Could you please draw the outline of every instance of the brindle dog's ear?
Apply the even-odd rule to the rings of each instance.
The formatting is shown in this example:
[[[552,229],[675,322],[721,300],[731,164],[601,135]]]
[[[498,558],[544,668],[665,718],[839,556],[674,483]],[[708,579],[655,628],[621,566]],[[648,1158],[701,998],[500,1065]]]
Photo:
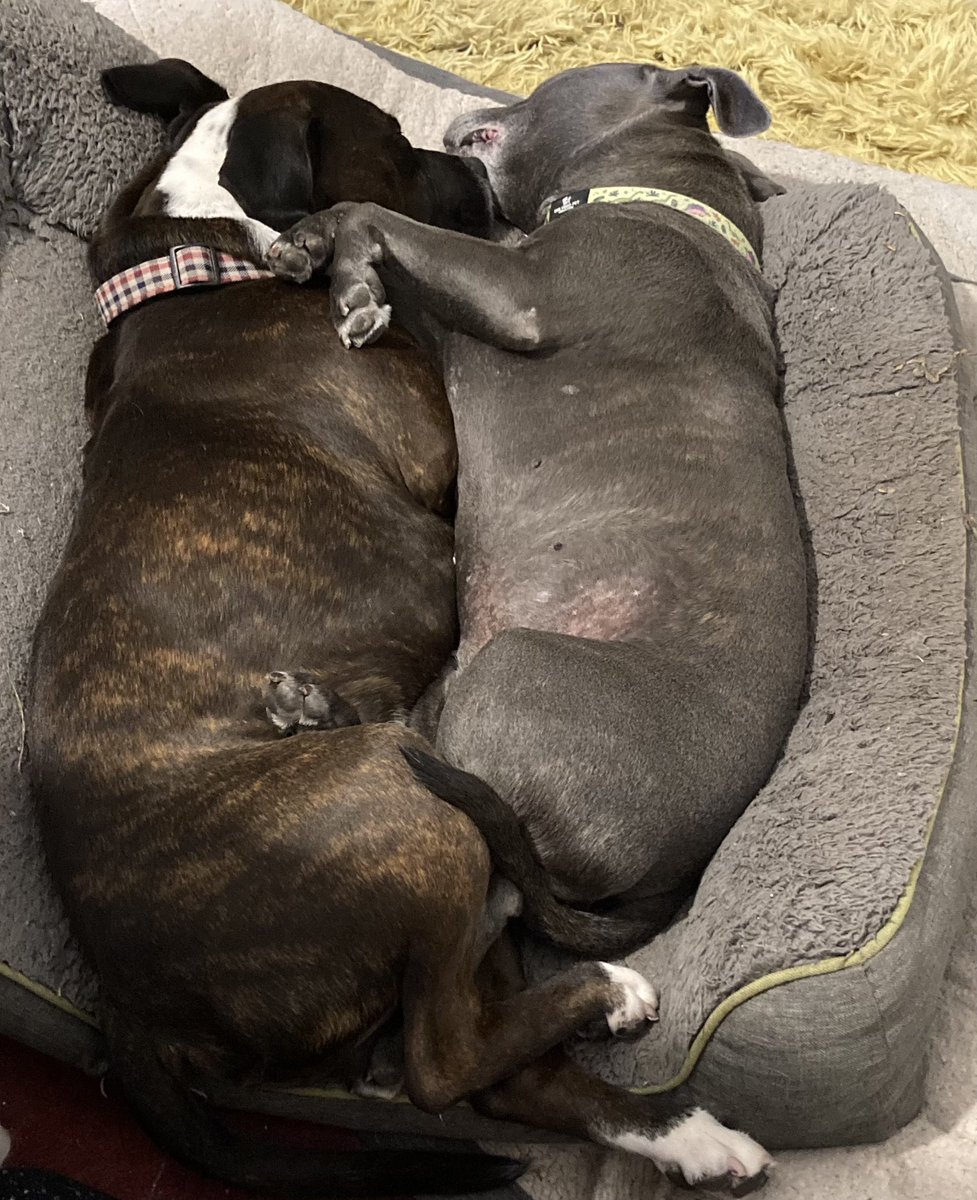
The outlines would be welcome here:
[[[436,151],[416,150],[414,154],[421,170],[429,205],[426,223],[478,237],[487,237],[492,227],[493,200],[486,169],[480,161]]]
[[[121,66],[103,71],[100,78],[103,90],[108,100],[115,105],[154,115],[168,122],[195,112],[204,106],[228,99],[228,93],[222,86],[210,79],[186,61],[174,58],[160,60],[152,64],[137,64]]]
[[[650,68],[653,85],[661,98],[680,101],[691,99],[697,90],[706,89],[707,102],[702,109],[712,106],[720,130],[729,136],[740,137],[755,135],[767,129],[771,121],[770,113],[756,94],[736,72],[723,68],[694,65],[683,69]]]
[[[277,230],[283,231],[319,208],[331,206],[331,197],[315,197],[314,176],[310,143],[312,132],[310,118],[299,112],[285,111],[238,113],[229,135],[224,161],[219,174],[219,182],[237,201],[248,215]]]
[[[724,147],[725,156],[738,170],[746,183],[752,197],[755,201],[759,203],[773,196],[785,194],[786,189],[774,180],[762,172],[746,157]]]

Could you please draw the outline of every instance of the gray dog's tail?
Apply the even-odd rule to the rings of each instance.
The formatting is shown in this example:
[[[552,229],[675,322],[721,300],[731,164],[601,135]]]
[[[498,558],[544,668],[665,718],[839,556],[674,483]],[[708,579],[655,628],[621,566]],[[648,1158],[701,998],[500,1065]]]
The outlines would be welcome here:
[[[587,957],[619,958],[631,953],[664,929],[674,915],[684,895],[676,892],[624,904],[604,914],[573,908],[554,895],[551,877],[539,858],[533,840],[511,807],[483,779],[450,765],[428,753],[411,748],[400,747],[417,780],[438,797],[466,814],[486,840],[495,868],[521,890],[524,898],[522,917],[528,926],[557,946]]]
[[[107,1029],[110,1067],[142,1125],[161,1148],[197,1171],[244,1189],[293,1197],[349,1198],[424,1194],[447,1195],[494,1190],[520,1176],[524,1166],[512,1160],[478,1153],[398,1150],[331,1151],[270,1144],[234,1132],[220,1121],[211,1109],[164,1067],[150,1038],[123,1015],[107,1013]]]

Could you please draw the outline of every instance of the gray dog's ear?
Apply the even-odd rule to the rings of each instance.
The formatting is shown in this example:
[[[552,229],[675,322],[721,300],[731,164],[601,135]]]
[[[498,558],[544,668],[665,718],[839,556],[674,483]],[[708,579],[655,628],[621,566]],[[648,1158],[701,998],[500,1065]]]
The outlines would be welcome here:
[[[712,107],[720,130],[725,134],[736,137],[750,136],[765,131],[771,123],[770,113],[756,94],[736,72],[723,68],[694,65],[683,69],[652,68],[654,86],[661,98],[677,101],[689,100],[701,89],[706,89],[707,104],[702,108]]]
[[[133,64],[107,69],[101,73],[101,84],[106,97],[112,104],[157,116],[168,122],[197,111],[205,105],[229,99],[227,91],[185,60],[170,57],[151,64]]]
[[[758,203],[768,199],[773,196],[785,194],[786,189],[764,173],[743,155],[724,147],[724,153],[726,157],[738,170],[746,183],[752,198]]]

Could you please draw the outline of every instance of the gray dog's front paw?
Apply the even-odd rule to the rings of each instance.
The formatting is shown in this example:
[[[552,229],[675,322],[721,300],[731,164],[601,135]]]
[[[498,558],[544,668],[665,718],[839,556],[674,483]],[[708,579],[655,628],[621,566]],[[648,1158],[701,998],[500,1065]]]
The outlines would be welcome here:
[[[327,212],[307,217],[282,234],[269,248],[266,254],[266,264],[280,278],[300,284],[307,282],[315,270],[327,263],[332,254],[336,223],[335,216]]]
[[[344,346],[360,348],[378,339],[390,324],[391,308],[385,302],[385,293],[376,272],[369,266],[355,272],[337,262],[333,277],[333,297],[335,326]]]

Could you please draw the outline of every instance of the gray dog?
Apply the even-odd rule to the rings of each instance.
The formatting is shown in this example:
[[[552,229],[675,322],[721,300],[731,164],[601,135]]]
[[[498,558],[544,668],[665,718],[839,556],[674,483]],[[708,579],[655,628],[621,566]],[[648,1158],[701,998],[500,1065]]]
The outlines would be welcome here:
[[[455,674],[445,686],[437,748],[462,772],[428,757],[413,764],[430,789],[465,810],[483,830],[501,869],[525,887],[526,917],[560,946],[609,956],[632,948],[664,927],[725,835],[768,777],[798,709],[807,648],[806,565],[789,479],[769,294],[756,265],[762,227],[755,203],[779,189],[740,156],[727,154],[707,130],[709,107],[725,134],[750,135],[768,126],[768,112],[742,79],[726,69],[605,65],[568,71],[547,82],[526,101],[464,115],[446,133],[447,148],[482,161],[502,216],[530,236],[505,247],[430,228],[371,204],[344,205],[303,221],[272,247],[270,261],[278,274],[302,281],[331,258],[334,318],[347,346],[378,337],[388,320],[387,291],[401,316],[417,310],[438,327],[461,460],[456,538],[462,633]]]

